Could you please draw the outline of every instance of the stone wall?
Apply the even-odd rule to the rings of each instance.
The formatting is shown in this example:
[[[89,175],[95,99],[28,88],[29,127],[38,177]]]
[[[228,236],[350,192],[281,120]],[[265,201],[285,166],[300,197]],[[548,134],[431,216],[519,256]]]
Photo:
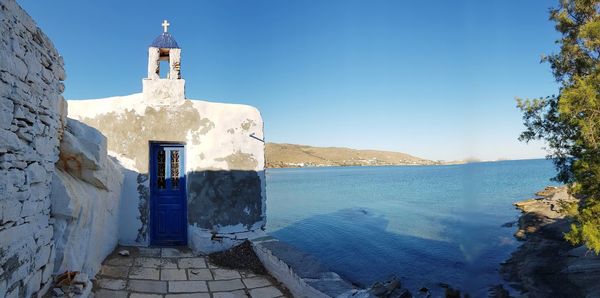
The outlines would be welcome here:
[[[0,0],[0,297],[34,296],[45,292],[49,286],[53,267],[54,246],[52,221],[50,217],[50,191],[51,179],[59,153],[59,141],[66,112],[66,103],[61,94],[65,88],[62,82],[65,78],[62,59],[50,41],[25,11],[13,0]]]

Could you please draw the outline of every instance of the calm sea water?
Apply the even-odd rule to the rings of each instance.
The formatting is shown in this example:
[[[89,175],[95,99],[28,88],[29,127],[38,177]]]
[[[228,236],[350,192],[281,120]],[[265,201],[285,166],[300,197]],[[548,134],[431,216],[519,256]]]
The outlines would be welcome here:
[[[267,231],[279,239],[316,256],[322,263],[349,280],[362,286],[397,275],[414,293],[423,286],[440,292],[439,282],[447,283],[476,297],[486,296],[488,287],[502,282],[499,266],[519,244],[513,237],[516,227],[502,227],[505,223],[517,221],[519,213],[511,204],[516,201],[526,199],[547,185],[556,185],[549,180],[553,175],[552,162],[545,160],[526,160],[439,166],[303,168],[305,169],[267,169]]]

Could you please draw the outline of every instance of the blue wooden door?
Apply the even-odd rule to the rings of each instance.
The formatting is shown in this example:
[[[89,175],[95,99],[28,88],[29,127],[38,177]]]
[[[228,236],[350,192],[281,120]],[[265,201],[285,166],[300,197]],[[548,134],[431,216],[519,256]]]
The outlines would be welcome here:
[[[151,226],[151,244],[163,246],[174,245],[187,245],[187,208],[184,157],[184,146],[179,144],[151,143],[150,175],[151,191],[151,202],[150,206],[151,210],[150,218]]]

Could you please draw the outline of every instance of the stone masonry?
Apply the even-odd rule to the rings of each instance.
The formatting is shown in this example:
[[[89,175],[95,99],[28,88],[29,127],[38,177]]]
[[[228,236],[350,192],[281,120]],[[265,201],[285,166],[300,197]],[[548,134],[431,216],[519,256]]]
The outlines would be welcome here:
[[[47,37],[37,26],[30,16],[13,0],[0,0],[0,297],[21,297],[40,296],[48,290],[53,269],[54,249],[52,220],[50,218],[50,187],[52,174],[59,156],[59,143],[66,112],[66,103],[61,94],[65,88],[62,82],[65,78],[62,58]]]

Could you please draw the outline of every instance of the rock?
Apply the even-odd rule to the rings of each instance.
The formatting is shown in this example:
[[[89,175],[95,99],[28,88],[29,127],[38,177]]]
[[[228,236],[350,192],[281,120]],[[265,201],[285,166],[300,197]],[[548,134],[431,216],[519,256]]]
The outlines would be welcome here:
[[[107,139],[99,131],[76,120],[67,118],[67,125],[63,134],[63,138],[60,144],[60,158],[58,163],[58,167],[78,178],[94,185],[100,188],[106,189],[106,183],[109,178],[107,177],[108,173],[102,171],[101,166],[106,163],[108,158],[106,146]]]
[[[54,227],[56,254],[54,266],[57,272],[72,271],[79,271],[92,275],[97,272],[103,259],[112,252],[117,243],[118,233],[118,212],[123,181],[123,175],[120,167],[110,158],[106,154],[106,140],[97,130],[79,122],[69,119],[69,126],[61,143],[59,167],[52,176],[51,213],[55,220]]]
[[[525,241],[502,266],[501,270],[505,278],[530,297],[593,297],[599,293],[598,280],[600,280],[600,275],[596,275],[594,266],[587,267],[580,264],[588,263],[580,257],[584,252],[581,248],[575,249],[564,239],[564,235],[570,228],[571,221],[562,211],[563,203],[577,203],[578,199],[570,195],[566,187],[549,187],[537,194],[543,197],[519,202],[514,204],[524,212],[519,220],[519,229],[514,236]],[[508,297],[497,287],[489,291],[496,293],[496,297]],[[600,266],[596,266],[599,274]]]
[[[461,294],[460,290],[454,289],[451,287],[447,287],[445,291],[445,297],[448,298],[461,298]]]
[[[389,280],[384,282],[378,282],[374,283],[368,291],[369,294],[377,297],[392,298],[396,298],[400,297],[405,298],[412,297],[412,294],[406,289],[402,288],[400,278],[394,277]]]
[[[73,282],[73,283],[86,284],[89,279],[89,278],[88,274],[81,272],[80,272],[74,277]]]
[[[128,250],[120,250],[118,253],[119,255],[124,256],[129,256],[130,254]]]
[[[82,284],[75,284],[73,287],[73,289],[74,293],[78,294],[82,294],[84,290],[84,287],[86,287]]]
[[[57,287],[58,288],[53,288],[52,293],[53,296],[56,297],[63,297],[64,295],[64,293],[62,289]]]
[[[510,295],[508,291],[501,285],[497,285],[492,287],[489,289],[489,297],[492,298],[510,298]]]

